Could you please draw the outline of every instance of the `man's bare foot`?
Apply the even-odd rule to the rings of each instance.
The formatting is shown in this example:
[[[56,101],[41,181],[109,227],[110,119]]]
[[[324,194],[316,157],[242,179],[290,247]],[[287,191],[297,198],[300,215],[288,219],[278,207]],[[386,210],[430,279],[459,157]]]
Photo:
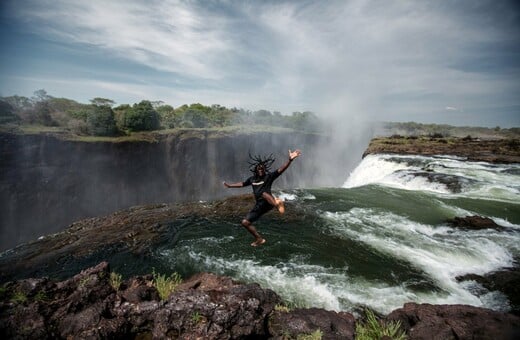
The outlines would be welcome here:
[[[265,243],[266,241],[266,240],[262,238],[255,241],[256,242],[251,243],[251,246],[256,247]]]
[[[274,199],[276,200],[277,206],[276,206],[278,210],[282,215],[285,211],[284,201],[278,198]]]

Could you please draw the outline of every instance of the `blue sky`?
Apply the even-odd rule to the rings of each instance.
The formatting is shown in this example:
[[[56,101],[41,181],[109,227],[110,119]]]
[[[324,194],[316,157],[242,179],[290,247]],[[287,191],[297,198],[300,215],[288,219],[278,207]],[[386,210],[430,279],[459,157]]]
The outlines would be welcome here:
[[[52,96],[70,98],[85,103],[93,97],[103,97],[130,104],[144,100],[161,100],[175,107],[196,102],[255,110],[266,109],[287,114],[308,110],[345,120],[360,119],[509,127],[520,126],[520,7],[516,1],[382,1],[354,0],[332,1],[188,1],[2,0],[0,4],[0,95],[32,95],[34,91],[43,88]]]

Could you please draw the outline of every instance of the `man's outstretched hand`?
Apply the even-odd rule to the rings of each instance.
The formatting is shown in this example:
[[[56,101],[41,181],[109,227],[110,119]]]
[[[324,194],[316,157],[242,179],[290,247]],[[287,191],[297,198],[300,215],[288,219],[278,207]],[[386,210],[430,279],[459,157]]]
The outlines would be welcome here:
[[[296,158],[301,155],[301,150],[297,149],[293,151],[292,152],[289,148],[289,158],[291,161],[295,159]]]

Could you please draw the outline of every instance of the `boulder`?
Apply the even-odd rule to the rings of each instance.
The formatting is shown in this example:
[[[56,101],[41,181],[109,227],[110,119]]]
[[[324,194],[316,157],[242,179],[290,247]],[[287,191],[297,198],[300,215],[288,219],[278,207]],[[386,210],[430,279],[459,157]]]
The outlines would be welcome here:
[[[468,339],[518,339],[520,336],[520,317],[510,314],[498,312],[487,309],[472,306],[462,305],[434,305],[428,304],[406,303],[403,307],[393,311],[386,318],[387,321],[400,321],[407,334],[409,339],[456,339],[461,340]]]
[[[507,229],[497,224],[491,219],[486,217],[476,216],[467,216],[465,217],[456,217],[452,219],[447,220],[447,223],[454,227],[465,229],[477,230],[486,229],[494,229],[500,231]]]
[[[116,291],[110,284],[110,271],[108,263],[103,262],[67,280],[55,283],[45,279],[30,279],[7,283],[0,304],[0,337],[4,339],[11,338],[37,339],[54,338],[130,338],[141,337],[156,338],[207,339],[268,338],[266,320],[276,304],[280,303],[280,297],[270,290],[261,288],[258,284],[243,284],[228,278],[206,273],[199,274],[187,280],[165,300],[161,301],[150,275],[134,277],[121,283],[120,289]]]
[[[308,309],[296,309],[288,312],[280,311],[275,311],[269,319],[269,333],[276,339],[297,338],[303,335],[309,335],[319,330],[322,336],[321,339],[354,339],[355,329],[355,318],[351,313],[329,311],[317,308],[310,308]]]
[[[489,291],[500,291],[508,297],[511,307],[511,313],[520,316],[520,267],[515,267],[511,268],[507,268],[487,274],[483,276],[475,274],[469,274],[455,278],[459,281],[464,281],[473,280],[479,283]]]

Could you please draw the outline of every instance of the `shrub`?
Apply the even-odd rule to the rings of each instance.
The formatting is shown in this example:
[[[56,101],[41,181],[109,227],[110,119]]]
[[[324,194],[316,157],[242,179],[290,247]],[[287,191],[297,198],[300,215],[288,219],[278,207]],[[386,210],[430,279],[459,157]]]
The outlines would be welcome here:
[[[93,109],[87,117],[87,125],[89,134],[97,136],[111,136],[115,135],[117,131],[116,124],[113,110],[108,106],[94,106]]]
[[[6,101],[0,100],[0,124],[12,122],[16,122],[20,120],[20,117],[15,114],[15,110],[13,106]]]
[[[125,111],[123,122],[124,128],[133,131],[147,131],[159,129],[160,123],[159,115],[153,107],[150,101],[143,100],[138,104],[134,104],[131,109]]]

